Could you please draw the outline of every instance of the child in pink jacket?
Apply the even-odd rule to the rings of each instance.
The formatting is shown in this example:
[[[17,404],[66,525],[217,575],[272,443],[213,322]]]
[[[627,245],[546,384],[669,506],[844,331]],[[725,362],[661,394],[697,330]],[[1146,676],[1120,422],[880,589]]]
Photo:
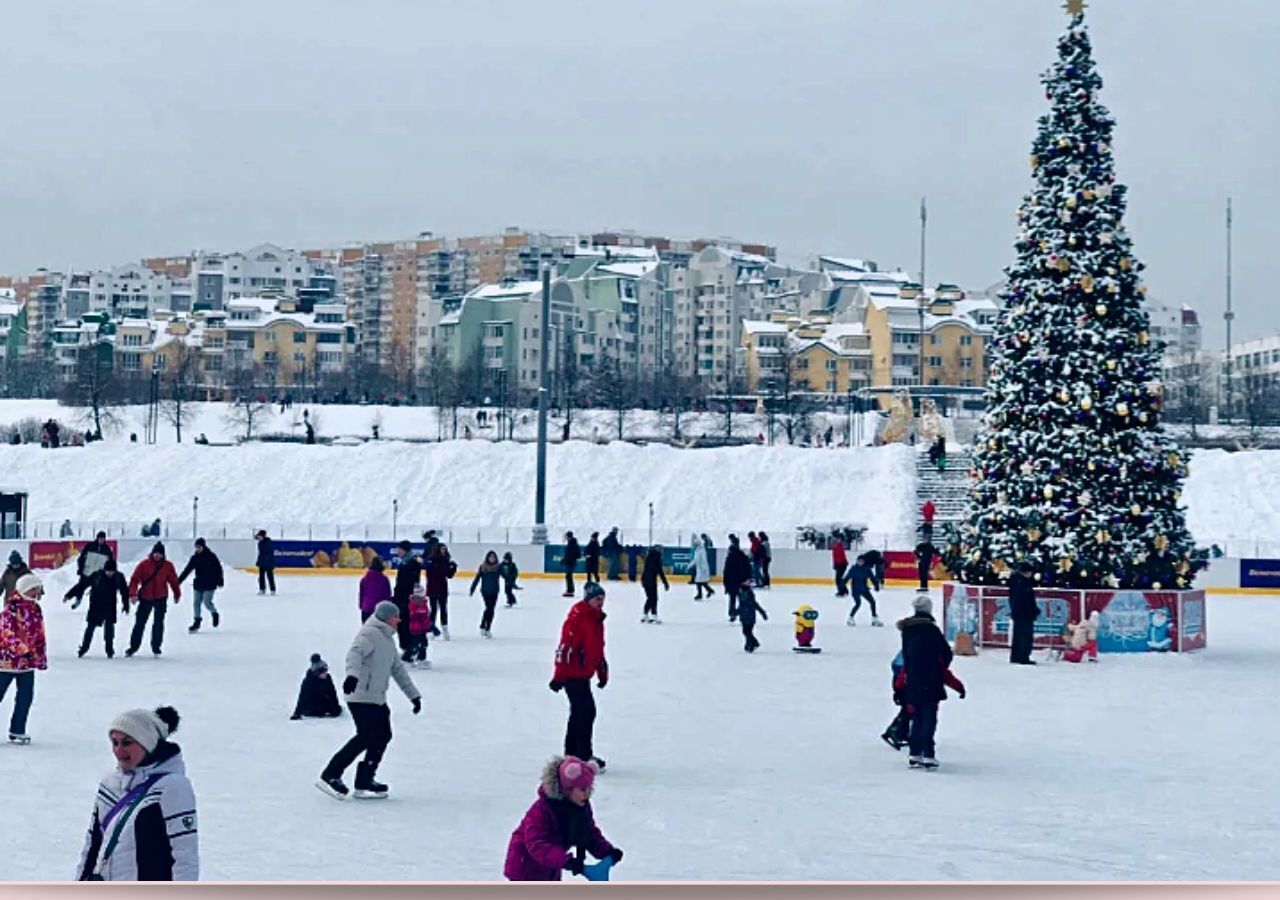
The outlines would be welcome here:
[[[8,738],[11,743],[25,745],[31,743],[26,731],[27,719],[33,701],[35,672],[47,669],[46,636],[40,600],[44,592],[41,580],[29,572],[17,579],[15,587],[4,600],[4,606],[0,613],[0,701],[5,696],[11,683],[17,683],[14,709],[11,717]]]
[[[607,880],[609,869],[623,859],[622,850],[612,845],[596,826],[589,800],[597,772],[595,764],[570,756],[555,756],[544,767],[537,797],[510,838],[503,874],[510,881],[560,881],[562,871],[566,870],[594,881]],[[587,852],[600,862],[585,865]]]

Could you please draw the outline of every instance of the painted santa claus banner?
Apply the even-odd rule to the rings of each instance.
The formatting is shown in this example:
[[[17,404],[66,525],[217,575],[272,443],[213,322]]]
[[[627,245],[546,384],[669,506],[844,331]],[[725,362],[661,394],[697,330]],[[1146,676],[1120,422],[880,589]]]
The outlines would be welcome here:
[[[1104,653],[1196,651],[1207,646],[1204,591],[1082,591],[1066,589],[1037,589],[1036,598],[1041,613],[1034,626],[1034,646],[1039,647],[1061,646],[1067,624],[1080,622],[1096,610],[1100,618],[1098,648]],[[944,630],[949,641],[961,630],[971,634],[979,647],[1009,647],[1011,626],[1007,588],[946,583],[943,587]]]

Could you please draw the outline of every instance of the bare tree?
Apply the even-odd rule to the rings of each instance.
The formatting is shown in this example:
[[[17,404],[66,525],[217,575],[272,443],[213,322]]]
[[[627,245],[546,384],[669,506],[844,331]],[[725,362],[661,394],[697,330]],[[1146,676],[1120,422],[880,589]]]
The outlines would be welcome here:
[[[238,397],[227,414],[227,421],[233,426],[244,431],[244,441],[253,440],[255,426],[259,426],[270,414],[271,404],[262,400],[253,395]]]
[[[119,427],[121,420],[117,411],[124,401],[122,386],[113,369],[112,354],[112,345],[106,340],[99,338],[89,345],[81,348],[77,355],[75,380],[63,386],[60,397],[60,402],[85,408],[82,417],[91,428],[96,438],[101,438],[104,432],[104,426]]]
[[[184,340],[179,339],[167,355],[168,362],[165,370],[164,383],[166,397],[161,402],[161,412],[167,421],[175,427],[176,441],[181,444],[183,425],[189,421],[191,414],[189,403],[199,387],[201,370],[199,352]]]

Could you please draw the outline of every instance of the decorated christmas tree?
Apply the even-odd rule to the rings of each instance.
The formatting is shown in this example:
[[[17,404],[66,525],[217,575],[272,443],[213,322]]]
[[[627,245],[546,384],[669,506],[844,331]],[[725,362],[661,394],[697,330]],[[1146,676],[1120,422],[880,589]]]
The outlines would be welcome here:
[[[1189,534],[1179,502],[1187,458],[1161,429],[1160,345],[1150,337],[1139,264],[1124,226],[1125,188],[1116,183],[1111,144],[1113,118],[1097,99],[1102,83],[1095,68],[1081,0],[1067,0],[1070,25],[1058,42],[1058,60],[1042,78],[1051,110],[1041,117],[1030,160],[1035,185],[1020,207],[1016,262],[1009,267],[1005,305],[991,341],[984,427],[974,450],[969,513],[951,535],[944,559],[955,578],[970,584],[1000,584],[1019,563],[1029,563],[1040,586],[1185,589],[1204,563]]]

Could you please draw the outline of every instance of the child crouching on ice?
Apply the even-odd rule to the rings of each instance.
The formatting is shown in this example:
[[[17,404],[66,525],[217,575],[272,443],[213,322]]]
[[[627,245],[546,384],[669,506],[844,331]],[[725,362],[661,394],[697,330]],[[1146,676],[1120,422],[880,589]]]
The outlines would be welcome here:
[[[607,841],[595,823],[590,801],[597,769],[594,763],[571,756],[555,756],[544,767],[536,798],[511,836],[504,867],[504,876],[511,881],[560,881],[564,869],[593,881],[607,881],[611,867],[621,862],[624,852]],[[587,853],[600,862],[584,864]]]
[[[409,628],[411,643],[405,657],[407,663],[419,668],[429,669],[431,665],[427,658],[428,636],[432,629],[432,609],[424,588],[421,584],[414,586],[409,602]]]
[[[1062,657],[1065,662],[1080,663],[1087,654],[1091,662],[1097,662],[1098,657],[1097,640],[1100,621],[1100,611],[1094,610],[1085,621],[1068,625],[1069,647],[1063,650]]]
[[[301,684],[295,709],[291,717],[292,721],[310,717],[339,717],[342,713],[335,687],[330,674],[328,665],[317,652],[310,656],[310,665]]]
[[[884,741],[895,750],[899,750],[908,743],[911,711],[905,700],[906,680],[903,655],[900,650],[891,663],[893,700],[900,708],[896,716],[881,736]],[[943,681],[946,686],[956,690],[960,699],[964,699],[966,695],[965,685],[951,672],[950,667],[943,667]]]

